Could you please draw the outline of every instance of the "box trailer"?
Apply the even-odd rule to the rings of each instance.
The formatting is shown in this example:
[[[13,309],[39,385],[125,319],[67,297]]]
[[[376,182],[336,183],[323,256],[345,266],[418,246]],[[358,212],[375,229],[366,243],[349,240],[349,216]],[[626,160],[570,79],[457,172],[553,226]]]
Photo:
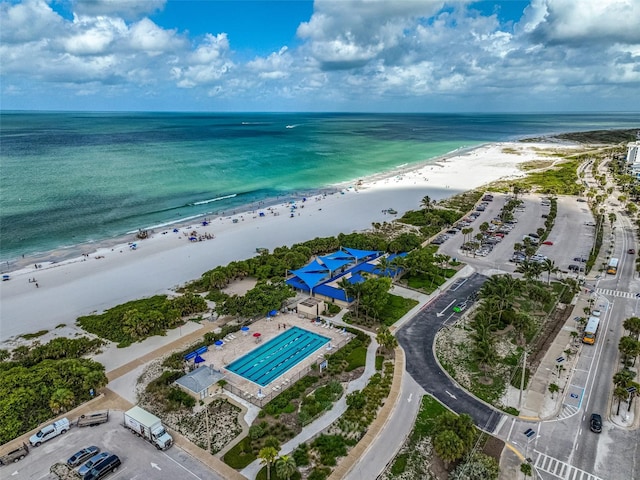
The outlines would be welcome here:
[[[171,436],[167,433],[165,428],[158,417],[137,406],[124,413],[124,426],[131,431],[149,442],[161,450],[165,450],[172,446],[173,440]]]

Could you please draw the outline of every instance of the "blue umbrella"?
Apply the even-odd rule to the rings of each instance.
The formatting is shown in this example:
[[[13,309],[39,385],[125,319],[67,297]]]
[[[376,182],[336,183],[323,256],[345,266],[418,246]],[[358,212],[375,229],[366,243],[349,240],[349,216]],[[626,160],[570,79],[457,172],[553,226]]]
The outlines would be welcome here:
[[[216,346],[221,346],[225,343],[221,340],[217,340],[214,344]]]
[[[251,329],[247,326],[242,326],[241,329],[241,331],[246,332],[250,330]]]
[[[206,360],[199,355],[198,354],[195,358],[194,363],[197,364],[204,362]]]

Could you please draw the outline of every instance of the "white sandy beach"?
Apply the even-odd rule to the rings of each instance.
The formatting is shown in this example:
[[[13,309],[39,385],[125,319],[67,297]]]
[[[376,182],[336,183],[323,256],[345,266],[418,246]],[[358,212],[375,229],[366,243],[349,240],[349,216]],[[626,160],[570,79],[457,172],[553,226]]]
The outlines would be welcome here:
[[[372,222],[390,221],[408,210],[420,208],[420,201],[426,195],[437,200],[504,178],[512,178],[524,175],[517,165],[536,159],[550,159],[540,155],[540,151],[563,148],[557,143],[503,143],[484,146],[467,153],[409,171],[391,172],[385,177],[380,175],[364,181],[358,188],[346,187],[339,193],[300,200],[292,218],[288,205],[281,204],[264,211],[265,217],[249,212],[229,217],[212,219],[207,227],[198,222],[175,233],[170,228],[155,231],[151,238],[137,242],[137,250],[131,250],[128,245],[99,251],[88,256],[54,264],[43,263],[39,270],[32,267],[11,272],[11,280],[0,283],[0,342],[5,342],[20,335],[45,329],[52,330],[61,323],[72,326],[78,316],[101,311],[133,299],[170,292],[172,288],[199,277],[202,273],[219,265],[254,256],[256,247],[274,248],[315,238],[368,229]],[[187,235],[195,230],[200,237],[208,234],[216,238],[199,242],[188,242]],[[382,212],[390,207],[400,213],[392,216]],[[38,287],[28,280],[37,279]],[[59,331],[69,334],[68,328]]]

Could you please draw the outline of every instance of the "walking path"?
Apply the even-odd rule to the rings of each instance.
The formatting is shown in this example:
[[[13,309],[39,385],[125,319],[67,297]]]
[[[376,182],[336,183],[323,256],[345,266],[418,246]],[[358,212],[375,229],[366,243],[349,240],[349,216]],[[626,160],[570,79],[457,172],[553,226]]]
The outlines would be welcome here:
[[[371,342],[368,347],[367,352],[365,369],[362,375],[349,383],[343,395],[334,405],[332,409],[326,412],[313,422],[302,429],[301,433],[284,444],[281,448],[279,455],[289,454],[299,445],[308,441],[325,430],[347,410],[346,397],[348,394],[358,390],[362,390],[367,384],[372,375],[376,373],[375,366],[375,360],[376,352],[379,346],[373,334],[369,334],[371,338]],[[256,460],[242,470],[241,472],[246,478],[253,479],[261,469],[262,465],[260,460]],[[340,320],[336,319],[332,319],[332,323],[345,324]]]

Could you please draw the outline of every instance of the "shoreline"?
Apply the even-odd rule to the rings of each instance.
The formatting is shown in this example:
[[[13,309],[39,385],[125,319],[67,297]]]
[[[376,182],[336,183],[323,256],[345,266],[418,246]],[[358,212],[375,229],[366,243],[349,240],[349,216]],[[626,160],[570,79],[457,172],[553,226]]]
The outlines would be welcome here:
[[[220,209],[195,215],[182,219],[168,220],[160,225],[142,226],[139,230],[148,231],[151,236],[162,230],[177,228],[188,228],[212,217],[216,220],[222,218],[240,214],[251,215],[254,211],[276,206],[283,202],[295,201],[305,197],[313,197],[320,194],[332,194],[347,190],[360,182],[365,186],[376,181],[383,180],[424,168],[433,165],[437,165],[450,159],[470,153],[477,149],[500,143],[518,143],[522,139],[511,142],[483,143],[473,146],[463,146],[444,154],[417,161],[413,163],[400,165],[388,170],[373,173],[369,175],[306,190],[293,190],[277,197],[267,197],[259,201],[234,206],[226,211]],[[0,263],[0,274],[12,274],[35,264],[53,266],[74,260],[79,261],[84,255],[94,255],[106,249],[121,248],[129,244],[144,241],[136,237],[137,231],[131,231],[93,241],[88,241],[44,251],[27,254],[23,258],[17,257],[6,259]]]
[[[10,281],[0,283],[0,301],[2,305],[2,322],[0,326],[0,342],[10,341],[23,334],[46,329],[51,331],[63,323],[81,333],[74,324],[77,317],[106,309],[131,300],[159,294],[172,294],[175,287],[198,278],[206,271],[233,261],[255,256],[257,247],[272,249],[316,238],[367,230],[373,222],[393,221],[407,211],[420,208],[420,201],[426,195],[438,200],[480,187],[501,178],[516,178],[526,175],[517,165],[542,157],[545,150],[562,148],[571,149],[579,146],[559,146],[556,142],[540,143],[504,142],[484,145],[445,158],[433,159],[402,169],[389,171],[384,175],[371,176],[354,186],[344,187],[337,193],[318,195],[297,202],[292,211],[292,204],[280,201],[270,208],[262,204],[264,217],[255,210],[216,218],[205,226],[200,222],[193,222],[173,233],[173,226],[156,232],[147,239],[136,241],[137,249],[130,249],[127,242],[98,249],[93,253],[50,264],[42,263],[42,268],[35,269],[31,258],[28,265],[12,272]],[[186,236],[195,231],[197,237],[210,236],[208,240],[190,242]],[[385,214],[388,208],[397,209],[398,215]],[[40,283],[37,288],[28,280],[33,277]]]

